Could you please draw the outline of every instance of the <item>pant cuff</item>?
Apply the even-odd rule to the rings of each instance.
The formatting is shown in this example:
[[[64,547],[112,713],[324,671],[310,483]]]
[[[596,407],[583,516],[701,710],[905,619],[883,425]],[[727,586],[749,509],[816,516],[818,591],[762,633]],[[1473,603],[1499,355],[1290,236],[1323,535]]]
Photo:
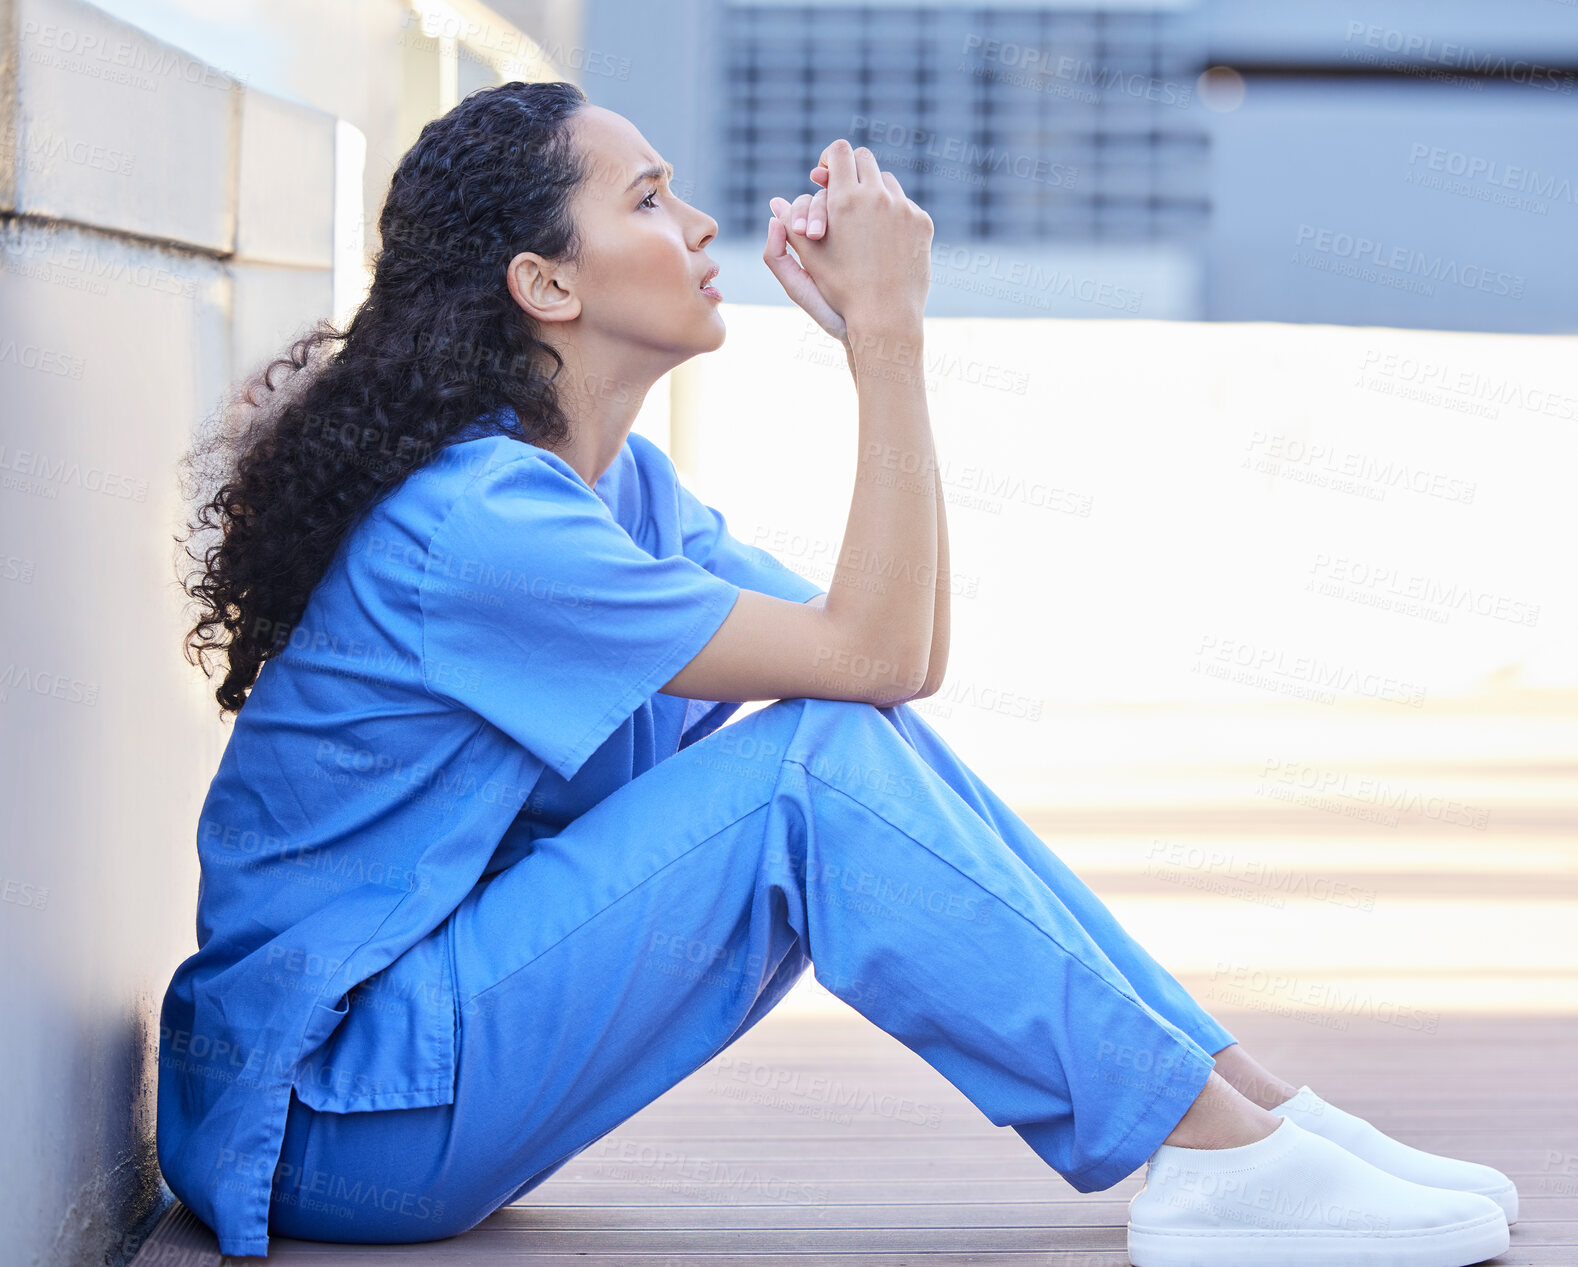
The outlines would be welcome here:
[[[1204,1087],[1214,1067],[1214,1059],[1191,1042],[1179,1042],[1181,1057],[1167,1083],[1150,1098],[1121,1142],[1100,1160],[1064,1177],[1077,1191],[1087,1193],[1107,1189],[1129,1176],[1149,1159],[1182,1118]]]

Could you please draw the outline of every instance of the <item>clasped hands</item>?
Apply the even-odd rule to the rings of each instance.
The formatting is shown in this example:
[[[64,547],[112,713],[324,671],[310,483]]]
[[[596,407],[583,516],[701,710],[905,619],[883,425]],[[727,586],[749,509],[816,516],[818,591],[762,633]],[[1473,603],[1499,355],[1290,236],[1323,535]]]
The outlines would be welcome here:
[[[877,167],[875,157],[867,147],[852,148],[842,137],[825,148],[809,174],[819,191],[801,194],[791,202],[778,196],[769,200],[772,211],[763,259],[791,299],[849,351],[848,309],[857,292],[887,281],[894,295],[863,295],[867,302],[890,299],[901,307],[908,298],[919,314],[929,282],[929,252],[920,268],[898,273],[892,269],[892,216],[902,207],[925,225],[906,223],[902,226],[920,246],[929,247],[932,226],[929,216],[905,194],[896,177]],[[892,197],[877,215],[856,218],[864,236],[853,242],[838,242],[845,250],[836,253],[827,239],[831,228],[830,184],[836,172],[840,185],[879,182]],[[851,249],[862,263],[872,262],[874,271],[867,277],[849,268]]]

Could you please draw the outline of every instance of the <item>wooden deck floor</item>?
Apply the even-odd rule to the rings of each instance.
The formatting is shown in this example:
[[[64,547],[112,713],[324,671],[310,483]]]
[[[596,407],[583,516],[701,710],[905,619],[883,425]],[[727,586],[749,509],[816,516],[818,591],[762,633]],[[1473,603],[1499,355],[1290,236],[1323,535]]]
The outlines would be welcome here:
[[[411,1246],[344,1246],[275,1239],[270,1264],[635,1264],[686,1267],[745,1261],[753,1267],[874,1264],[1045,1264],[1049,1267],[1124,1267],[1126,1203],[1141,1182],[1138,1174],[1105,1193],[1081,1195],[1045,1166],[1013,1132],[993,1127],[951,1084],[911,1051],[854,1013],[821,1016],[775,1012],[717,1059],[576,1159],[521,1205],[505,1208],[463,1237]],[[1578,1020],[1563,1017],[1445,1016],[1433,1035],[1375,1023],[1358,1035],[1295,1019],[1223,1011],[1224,1022],[1264,1059],[1418,1147],[1486,1162],[1514,1176],[1522,1195],[1522,1216],[1503,1266],[1578,1264],[1578,1108],[1571,1084],[1578,1051]],[[204,1229],[198,1228],[183,1263],[201,1267]],[[168,1262],[150,1242],[142,1262]],[[266,1261],[231,1257],[225,1267]]]

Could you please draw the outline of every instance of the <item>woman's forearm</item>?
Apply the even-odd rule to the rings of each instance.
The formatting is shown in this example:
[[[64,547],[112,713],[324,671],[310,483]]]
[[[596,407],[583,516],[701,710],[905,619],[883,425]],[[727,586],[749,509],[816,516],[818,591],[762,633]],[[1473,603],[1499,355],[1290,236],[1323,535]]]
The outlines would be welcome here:
[[[925,681],[920,693],[925,696],[934,693],[940,686],[946,671],[949,646],[951,581],[948,542],[943,490],[939,463],[933,462],[933,485],[936,508],[937,538],[937,562],[934,590],[933,629]]]
[[[920,694],[929,695],[939,689],[946,672],[950,641],[950,607],[951,581],[949,547],[940,463],[934,461],[932,468],[937,524],[937,565],[934,581],[934,595],[932,640],[929,648],[926,675]],[[852,348],[846,339],[843,344],[852,379],[858,384],[859,378]]]
[[[874,691],[884,702],[896,702],[917,695],[928,682],[933,662],[933,636],[938,600],[938,537],[942,522],[937,494],[936,461],[922,371],[923,323],[918,315],[848,330],[846,348],[860,403],[857,469],[849,515],[825,608],[854,632],[853,644],[871,649]],[[873,584],[872,562],[900,582]],[[913,583],[916,577],[932,577],[937,583],[930,586]]]

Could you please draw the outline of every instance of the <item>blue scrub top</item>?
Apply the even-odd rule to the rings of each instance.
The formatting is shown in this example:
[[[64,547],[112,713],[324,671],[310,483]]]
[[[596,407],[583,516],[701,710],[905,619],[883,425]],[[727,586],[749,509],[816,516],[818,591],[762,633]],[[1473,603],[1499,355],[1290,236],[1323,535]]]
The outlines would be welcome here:
[[[555,453],[500,433],[503,411],[483,417],[370,511],[347,536],[283,650],[265,663],[232,731],[198,820],[197,952],[176,969],[161,1011],[157,1139],[160,1167],[175,1194],[216,1231],[223,1254],[266,1254],[268,1203],[291,1091],[313,1109],[347,1112],[452,1104],[459,1011],[445,921],[473,887],[642,772],[722,725],[741,705],[657,694],[717,631],[743,587],[802,602],[826,591],[759,549],[733,539],[722,516],[684,488],[666,454],[634,432],[593,488]]]

